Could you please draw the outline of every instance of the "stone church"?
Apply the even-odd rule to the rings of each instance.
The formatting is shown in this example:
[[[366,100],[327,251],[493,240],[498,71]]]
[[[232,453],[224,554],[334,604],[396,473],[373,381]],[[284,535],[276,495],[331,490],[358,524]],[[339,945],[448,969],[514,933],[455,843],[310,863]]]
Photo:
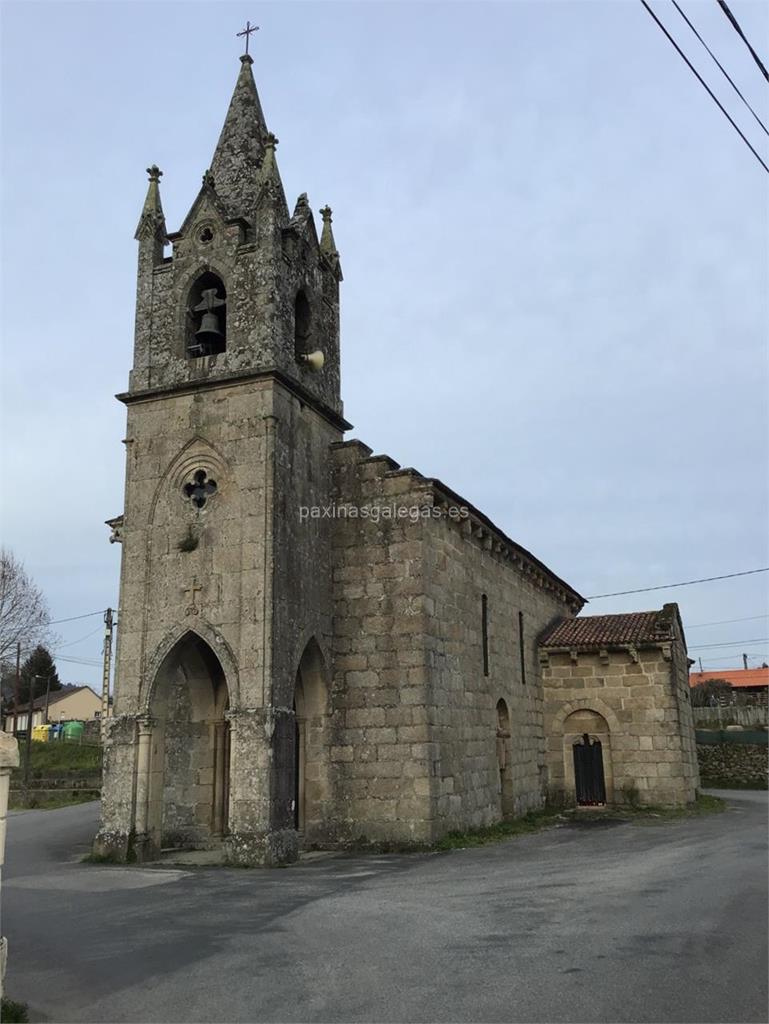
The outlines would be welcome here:
[[[546,799],[595,806],[625,800],[679,805],[694,799],[699,782],[690,709],[685,641],[676,605],[645,613],[577,617],[585,602],[578,592],[447,486],[343,436],[348,429],[340,394],[340,261],[328,206],[321,210],[320,235],[306,195],[288,208],[276,160],[277,139],[266,127],[249,57],[245,54],[209,171],[179,231],[167,232],[160,196],[160,170],[153,165],[138,228],[138,275],[134,358],[127,392],[118,396],[127,407],[125,512],[108,522],[122,555],[114,711],[106,737],[102,820],[94,850],[115,859],[149,860],[166,848],[222,849],[223,860],[236,864],[287,864],[304,848],[429,844],[451,830],[483,826],[542,806]]]

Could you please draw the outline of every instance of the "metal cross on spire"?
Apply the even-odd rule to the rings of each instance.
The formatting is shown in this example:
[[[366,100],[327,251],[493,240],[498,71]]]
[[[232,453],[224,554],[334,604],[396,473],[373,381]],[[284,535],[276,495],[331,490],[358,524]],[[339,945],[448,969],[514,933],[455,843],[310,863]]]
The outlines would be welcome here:
[[[251,26],[250,21],[247,20],[246,26],[244,30],[237,33],[237,37],[245,36],[245,55],[248,55],[249,51],[249,38],[251,33],[259,30],[259,26]]]

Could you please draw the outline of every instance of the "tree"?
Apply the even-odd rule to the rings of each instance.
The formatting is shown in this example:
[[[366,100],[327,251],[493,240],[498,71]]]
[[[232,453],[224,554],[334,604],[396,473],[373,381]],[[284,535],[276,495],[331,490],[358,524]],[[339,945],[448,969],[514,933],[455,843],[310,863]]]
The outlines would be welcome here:
[[[28,703],[33,681],[35,698],[44,696],[48,687],[51,692],[62,688],[54,662],[48,650],[40,644],[27,658],[22,664],[20,676],[20,705]],[[50,686],[47,685],[50,678]]]
[[[14,659],[17,644],[21,642],[23,649],[28,650],[34,645],[43,643],[50,638],[49,630],[50,616],[44,595],[27,574],[22,563],[7,548],[0,548],[0,661]]]
[[[728,680],[720,678],[712,678],[699,683],[692,688],[690,693],[692,707],[704,707],[713,706],[720,703],[719,698],[726,698],[726,703],[731,703],[731,697],[732,685]]]

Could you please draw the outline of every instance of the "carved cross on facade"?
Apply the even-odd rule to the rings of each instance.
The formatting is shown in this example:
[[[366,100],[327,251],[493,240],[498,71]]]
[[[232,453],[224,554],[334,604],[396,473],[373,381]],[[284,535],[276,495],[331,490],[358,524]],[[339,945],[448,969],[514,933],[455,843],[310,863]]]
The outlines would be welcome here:
[[[249,21],[247,20],[246,26],[244,30],[237,33],[237,37],[245,36],[245,55],[248,55],[249,51],[249,38],[251,33],[259,30],[259,26],[251,26]]]
[[[185,611],[185,615],[195,615],[199,614],[199,609],[197,605],[196,597],[197,593],[202,592],[202,588],[199,584],[198,586],[196,577],[193,577],[190,587],[185,589],[185,594],[189,595],[190,602]]]

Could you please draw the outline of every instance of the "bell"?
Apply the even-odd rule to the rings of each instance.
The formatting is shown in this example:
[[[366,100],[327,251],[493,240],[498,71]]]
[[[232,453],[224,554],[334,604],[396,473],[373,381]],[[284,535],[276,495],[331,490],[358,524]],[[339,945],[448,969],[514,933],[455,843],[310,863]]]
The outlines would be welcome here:
[[[202,346],[212,346],[217,344],[222,337],[222,333],[219,327],[219,317],[214,313],[210,311],[204,313],[201,319],[201,326],[196,332],[195,337]]]

